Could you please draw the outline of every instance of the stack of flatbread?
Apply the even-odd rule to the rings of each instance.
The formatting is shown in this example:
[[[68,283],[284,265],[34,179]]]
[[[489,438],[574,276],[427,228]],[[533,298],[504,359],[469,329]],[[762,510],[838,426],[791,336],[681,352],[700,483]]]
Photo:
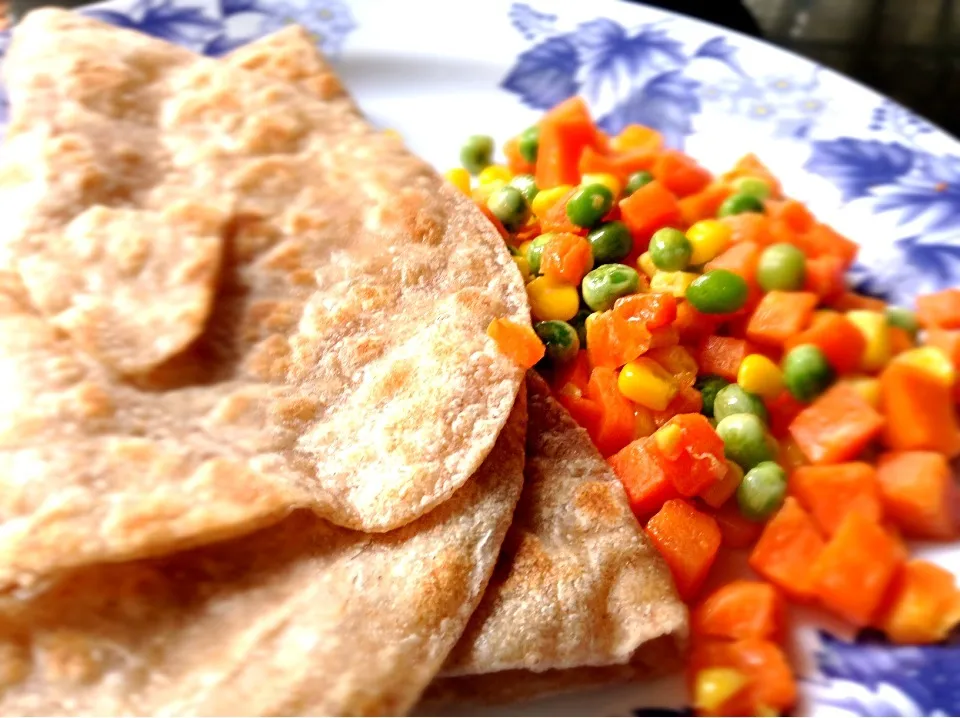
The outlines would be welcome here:
[[[683,643],[687,618],[664,565],[646,541],[612,472],[538,377],[512,364],[485,333],[494,318],[530,323],[525,288],[500,236],[477,209],[396,139],[369,126],[303,30],[292,27],[218,62],[142,35],[53,9],[33,12],[17,28],[4,70],[13,112],[0,167],[0,529],[0,713],[12,715],[217,715],[406,713],[419,701],[508,700],[560,689],[634,678],[669,665]]]

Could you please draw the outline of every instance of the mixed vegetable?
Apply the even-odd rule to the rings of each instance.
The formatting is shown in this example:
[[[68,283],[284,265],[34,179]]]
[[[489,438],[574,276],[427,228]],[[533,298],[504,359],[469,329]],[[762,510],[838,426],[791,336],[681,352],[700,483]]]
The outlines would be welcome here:
[[[693,703],[703,715],[774,714],[789,710],[797,698],[793,672],[782,649],[786,599],[816,604],[858,627],[877,627],[898,643],[940,642],[960,620],[960,594],[951,574],[924,560],[911,559],[901,537],[945,540],[957,536],[956,489],[948,461],[959,455],[960,288],[919,298],[915,312],[850,292],[843,275],[856,256],[857,245],[814,218],[802,204],[784,196],[779,181],[751,154],[718,179],[683,153],[665,148],[659,133],[634,124],[612,138],[595,126],[582,100],[573,97],[505,144],[506,165],[492,164],[493,141],[473,136],[462,149],[463,168],[450,171],[448,179],[471,196],[501,231],[527,284],[536,331],[495,323],[490,331],[504,351],[546,375],[557,398],[583,427],[620,477],[636,515],[670,567],[680,594],[693,606],[693,646],[689,664]],[[738,580],[701,594],[719,551],[747,548],[756,580]]]

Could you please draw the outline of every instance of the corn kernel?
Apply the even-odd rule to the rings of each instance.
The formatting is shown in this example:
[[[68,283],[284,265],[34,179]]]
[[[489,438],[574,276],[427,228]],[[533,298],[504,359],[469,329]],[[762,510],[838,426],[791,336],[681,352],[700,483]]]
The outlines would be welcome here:
[[[471,195],[474,202],[480,205],[485,205],[492,194],[507,184],[501,180],[494,180],[484,184],[483,183],[474,188]]]
[[[534,198],[531,203],[531,209],[534,215],[541,218],[562,198],[573,189],[571,185],[560,185],[556,187],[548,189],[542,189]]]
[[[530,282],[531,276],[529,262],[525,256],[514,256],[513,259],[521,274],[524,283]]]
[[[765,399],[774,400],[784,389],[784,380],[782,371],[772,360],[761,354],[750,354],[742,360],[737,375],[737,382],[741,388],[748,392],[754,393]]]
[[[956,380],[956,371],[950,359],[940,348],[932,346],[925,346],[905,351],[899,355],[892,361],[910,364],[919,368],[942,383],[948,388],[952,388]]]
[[[527,286],[528,295],[533,316],[539,321],[556,320],[568,321],[576,315],[579,309],[579,292],[575,286],[548,277],[542,276],[531,281]]]
[[[613,196],[615,201],[620,197],[622,189],[621,183],[614,175],[607,173],[587,173],[582,176],[581,181],[581,185],[598,184],[602,185],[609,189]]]
[[[675,424],[667,424],[659,429],[653,436],[659,448],[665,456],[671,457],[677,455],[677,449],[683,437],[683,432],[681,428]]]
[[[843,381],[852,388],[869,404],[876,409],[880,409],[880,383],[878,379],[873,377],[859,376],[854,376]]]
[[[657,271],[652,277],[650,283],[650,292],[673,294],[672,295],[677,298],[682,298],[686,296],[686,292],[688,288],[699,275],[694,273],[679,271],[671,272]]]
[[[717,715],[723,705],[745,688],[748,682],[746,676],[740,671],[730,668],[708,668],[699,671],[696,676],[694,686],[694,705],[697,710],[698,714]]]
[[[638,268],[648,277],[652,278],[661,270],[658,270],[652,259],[652,255],[648,251],[641,254],[637,262]]]
[[[532,240],[527,240],[518,245],[518,250],[521,256],[526,257],[528,256],[529,248],[532,244]]]
[[[637,439],[647,437],[653,435],[657,428],[655,419],[651,411],[646,407],[637,405],[634,409],[634,428],[635,426],[634,438]]]
[[[493,164],[488,166],[481,171],[478,176],[478,182],[482,185],[496,181],[509,182],[513,176],[511,172],[506,166]]]
[[[622,394],[633,401],[655,411],[664,411],[678,392],[678,387],[674,378],[655,361],[645,358],[640,358],[625,365],[618,376],[618,386]]]
[[[458,167],[448,170],[444,176],[452,185],[468,196],[471,196],[471,178],[469,172],[463,168]]]
[[[709,219],[696,222],[688,229],[686,235],[692,246],[692,251],[690,265],[698,265],[712,260],[728,248],[732,238],[732,231],[729,226],[717,220]]]
[[[880,312],[865,310],[854,310],[847,312],[846,316],[859,330],[866,340],[866,347],[861,362],[861,369],[866,372],[871,373],[878,371],[884,367],[891,357],[891,346],[889,328],[885,315]]]

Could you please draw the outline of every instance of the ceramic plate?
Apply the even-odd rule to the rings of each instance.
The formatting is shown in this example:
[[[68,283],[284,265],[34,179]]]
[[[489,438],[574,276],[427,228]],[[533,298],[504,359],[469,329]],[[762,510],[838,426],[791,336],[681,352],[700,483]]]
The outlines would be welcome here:
[[[472,133],[492,133],[500,142],[534,121],[542,111],[573,94],[582,93],[605,130],[615,132],[628,123],[642,123],[660,130],[672,145],[688,151],[713,170],[723,170],[747,150],[757,153],[782,179],[788,193],[808,203],[817,215],[862,244],[853,280],[859,290],[908,304],[918,292],[960,285],[960,143],[920,117],[844,77],[801,58],[721,28],[631,3],[602,0],[461,1],[431,0],[115,0],[84,11],[100,19],[153,34],[210,55],[220,55],[293,21],[306,26],[338,67],[349,88],[374,122],[400,131],[413,149],[442,169],[455,165],[461,139]],[[802,679],[801,714],[909,716],[960,715],[960,646],[893,647],[870,635],[855,636],[818,615],[795,613],[792,651]],[[578,715],[683,715],[685,694],[679,678],[654,683],[619,688],[501,709],[503,714]],[[960,546],[919,547],[920,554],[960,573]]]

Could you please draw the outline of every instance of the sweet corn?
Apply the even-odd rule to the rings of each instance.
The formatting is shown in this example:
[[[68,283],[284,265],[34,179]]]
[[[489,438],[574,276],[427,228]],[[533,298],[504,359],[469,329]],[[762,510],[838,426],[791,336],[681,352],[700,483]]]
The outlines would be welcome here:
[[[478,181],[481,186],[496,181],[509,182],[513,176],[511,172],[506,166],[493,164],[488,166],[481,171],[478,176]]]
[[[534,215],[541,218],[563,197],[573,189],[571,185],[560,185],[553,188],[541,190],[534,198],[531,203],[531,209]]]
[[[638,268],[648,277],[651,278],[659,271],[653,262],[651,254],[649,252],[645,252],[640,255],[637,261]]]
[[[677,298],[682,298],[686,296],[687,289],[699,275],[694,273],[680,271],[668,272],[656,270],[651,278],[650,285],[650,291],[657,293],[664,293],[671,294]]]
[[[527,286],[528,296],[533,316],[539,321],[556,320],[568,321],[576,315],[579,309],[579,292],[575,286],[548,277],[542,276],[531,281]]]
[[[482,183],[473,188],[471,195],[473,200],[478,204],[485,205],[490,196],[506,184],[503,180],[493,180],[486,183]]]
[[[635,433],[634,438],[637,439],[647,437],[653,435],[657,428],[655,419],[652,413],[648,408],[639,405],[634,407],[635,427]]]
[[[861,369],[868,373],[876,372],[883,368],[890,359],[891,355],[891,346],[889,328],[885,315],[880,312],[865,310],[851,310],[845,315],[860,331],[866,340],[866,347],[861,362]]]
[[[683,432],[681,428],[675,424],[667,424],[656,431],[654,438],[660,450],[667,456],[675,456],[680,442],[683,436]]]
[[[691,265],[698,265],[712,260],[728,248],[732,237],[732,231],[729,226],[717,220],[707,219],[696,222],[687,230],[686,235],[692,246]]]
[[[852,388],[869,404],[876,409],[880,409],[880,383],[878,379],[873,377],[859,376],[847,378],[845,382]]]
[[[655,361],[645,358],[640,358],[625,365],[618,376],[618,386],[622,394],[633,401],[655,411],[664,411],[679,390],[675,379]]]
[[[582,176],[581,181],[581,185],[598,184],[603,185],[609,189],[613,196],[615,201],[620,197],[622,190],[621,182],[613,175],[608,173],[587,173]]]
[[[449,169],[444,176],[452,185],[468,196],[471,196],[471,178],[469,172],[463,168],[457,168]]]
[[[694,686],[694,705],[698,714],[721,715],[720,711],[723,705],[746,687],[748,682],[747,677],[740,671],[730,668],[708,668],[699,671],[696,676]]]
[[[772,360],[761,354],[750,354],[742,360],[737,375],[737,382],[741,388],[748,392],[754,393],[765,399],[775,399],[784,389],[784,380],[782,371]]]
[[[528,256],[529,248],[532,244],[532,240],[527,240],[523,242],[518,246],[518,251],[521,256],[526,257]]]
[[[513,256],[513,259],[518,268],[525,284],[531,280],[531,275],[529,262],[525,256]]]
[[[910,364],[919,368],[942,383],[948,388],[952,388],[956,379],[956,371],[949,357],[938,347],[926,346],[906,351],[898,355],[893,361]]]

